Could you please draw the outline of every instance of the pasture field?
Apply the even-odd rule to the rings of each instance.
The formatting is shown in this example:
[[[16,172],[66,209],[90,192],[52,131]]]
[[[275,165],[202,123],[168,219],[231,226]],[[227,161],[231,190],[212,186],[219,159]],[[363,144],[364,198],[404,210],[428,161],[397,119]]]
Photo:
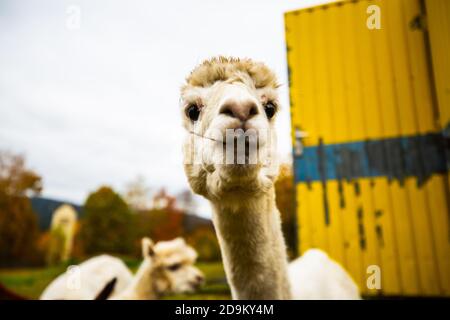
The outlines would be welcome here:
[[[38,299],[41,293],[45,288],[53,279],[66,270],[68,264],[53,267],[39,268],[1,269],[0,270],[0,282],[8,288],[19,294],[32,299]],[[222,262],[199,262],[196,266],[205,274],[206,282],[202,288],[193,294],[173,295],[163,297],[163,299],[185,300],[194,299],[206,300],[211,299],[231,299],[230,291],[225,279],[225,275]],[[125,258],[123,260],[133,272],[135,272],[141,260]]]

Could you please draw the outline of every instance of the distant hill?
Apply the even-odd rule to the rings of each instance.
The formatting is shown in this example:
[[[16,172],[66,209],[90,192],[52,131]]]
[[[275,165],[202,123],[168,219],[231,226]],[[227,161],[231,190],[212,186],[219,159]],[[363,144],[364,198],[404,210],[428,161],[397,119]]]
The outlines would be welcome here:
[[[32,207],[34,212],[38,215],[38,221],[40,230],[48,230],[50,226],[53,213],[58,207],[64,204],[68,204],[74,207],[76,211],[79,219],[83,213],[82,206],[77,205],[66,201],[62,201],[40,197],[30,197]]]
[[[74,204],[70,202],[52,199],[41,197],[31,197],[31,202],[33,210],[38,216],[39,228],[44,231],[49,229],[51,224],[51,219],[54,211],[60,206],[64,204],[68,204],[73,206],[77,213],[78,218],[81,218],[83,215],[83,207],[79,205]],[[183,226],[186,232],[190,232],[196,228],[204,225],[212,227],[212,221],[201,217],[189,214],[184,214],[183,219]]]
[[[205,218],[190,214],[184,214],[183,221],[183,226],[185,231],[189,233],[191,232],[198,227],[203,226],[207,226],[213,228],[213,225],[211,220]]]

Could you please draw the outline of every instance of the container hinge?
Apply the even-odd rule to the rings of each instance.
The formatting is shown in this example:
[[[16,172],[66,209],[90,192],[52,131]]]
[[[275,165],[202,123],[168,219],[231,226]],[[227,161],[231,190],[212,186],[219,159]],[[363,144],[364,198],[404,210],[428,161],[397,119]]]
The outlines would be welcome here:
[[[300,156],[303,154],[303,150],[304,148],[302,140],[309,135],[308,134],[306,131],[303,131],[298,128],[296,128],[295,131],[295,138],[294,155],[296,156]]]

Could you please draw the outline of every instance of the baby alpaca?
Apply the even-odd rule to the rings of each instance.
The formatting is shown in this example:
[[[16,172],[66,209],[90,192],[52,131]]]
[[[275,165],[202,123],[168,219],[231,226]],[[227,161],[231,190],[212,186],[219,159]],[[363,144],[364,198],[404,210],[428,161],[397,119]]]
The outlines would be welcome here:
[[[112,299],[120,300],[124,299],[129,300],[150,300],[157,299],[162,295],[166,293],[177,293],[192,292],[199,288],[203,282],[204,278],[202,274],[197,268],[193,266],[198,255],[193,248],[188,246],[182,238],[178,238],[171,241],[158,242],[154,247],[150,239],[144,239],[143,244],[143,254],[145,258],[134,278],[125,290],[112,297]]]

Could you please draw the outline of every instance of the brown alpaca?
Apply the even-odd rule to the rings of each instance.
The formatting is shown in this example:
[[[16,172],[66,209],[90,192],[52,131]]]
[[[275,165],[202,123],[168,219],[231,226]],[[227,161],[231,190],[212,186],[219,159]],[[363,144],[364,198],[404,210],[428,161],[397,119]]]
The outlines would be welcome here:
[[[184,144],[184,164],[186,174],[193,191],[209,199],[213,209],[213,220],[220,244],[226,273],[234,299],[291,299],[291,294],[288,279],[286,250],[281,228],[280,215],[275,203],[274,182],[278,173],[278,164],[276,155],[274,120],[279,107],[278,97],[276,90],[278,86],[274,73],[263,64],[247,59],[240,59],[219,57],[205,61],[191,72],[181,90],[182,109],[184,126],[189,133]],[[229,130],[235,131],[230,139]]]

